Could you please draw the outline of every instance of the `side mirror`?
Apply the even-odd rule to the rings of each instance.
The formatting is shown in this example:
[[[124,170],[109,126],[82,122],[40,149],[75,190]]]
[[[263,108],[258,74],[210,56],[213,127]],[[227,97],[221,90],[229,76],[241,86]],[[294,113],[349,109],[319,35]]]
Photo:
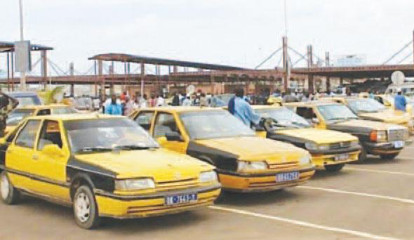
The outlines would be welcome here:
[[[183,141],[183,140],[180,134],[176,132],[169,132],[165,134],[165,136],[168,142],[169,141]]]
[[[46,155],[53,156],[63,156],[64,154],[61,148],[58,147],[60,146],[53,144],[48,144],[50,145],[46,145],[42,150],[42,153]]]
[[[313,124],[319,124],[320,122],[318,118],[312,118],[312,120],[311,120]]]

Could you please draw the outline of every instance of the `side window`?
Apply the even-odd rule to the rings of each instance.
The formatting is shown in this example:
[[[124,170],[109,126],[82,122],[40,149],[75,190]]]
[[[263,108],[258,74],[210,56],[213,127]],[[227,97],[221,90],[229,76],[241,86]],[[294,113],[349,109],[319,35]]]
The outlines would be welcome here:
[[[172,114],[163,113],[159,113],[157,116],[154,129],[154,137],[162,137],[166,135],[166,133],[172,133],[176,132],[176,133],[180,134],[176,123],[174,118]]]
[[[52,121],[46,120],[48,121],[44,121],[40,135],[39,139],[38,150],[42,150],[45,146],[54,144],[62,148],[62,143],[61,134],[58,122],[54,121]]]
[[[50,115],[51,113],[50,109],[44,109],[40,110],[37,114],[37,116]]]
[[[313,118],[317,118],[316,114],[314,113],[312,108],[304,107],[297,107],[297,114],[301,116],[307,120],[310,121],[312,121]]]
[[[16,140],[15,144],[22,147],[33,148],[35,144],[35,140],[40,124],[40,120],[31,120],[27,122],[27,123],[24,127],[20,132]]]
[[[143,128],[148,131],[150,130],[152,120],[154,116],[154,112],[140,112],[135,120],[135,122]]]

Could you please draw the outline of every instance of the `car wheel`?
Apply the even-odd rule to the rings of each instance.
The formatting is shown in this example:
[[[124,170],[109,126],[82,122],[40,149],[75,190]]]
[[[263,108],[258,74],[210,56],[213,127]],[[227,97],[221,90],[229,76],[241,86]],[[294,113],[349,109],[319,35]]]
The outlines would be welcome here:
[[[380,158],[384,160],[391,160],[395,159],[398,155],[400,153],[395,153],[397,154],[390,154],[384,155],[380,155]]]
[[[359,163],[363,163],[366,162],[367,158],[367,153],[365,148],[363,147],[362,146],[361,151],[359,155],[358,160]]]
[[[14,188],[7,175],[6,171],[3,171],[0,176],[0,185],[1,197],[3,202],[9,205],[13,205],[13,204],[17,203],[20,197],[20,192],[15,188]]]
[[[76,191],[73,201],[73,209],[74,213],[75,221],[77,225],[85,229],[92,229],[98,227],[100,222],[100,218],[98,212],[96,201],[94,195],[89,187],[85,185],[81,185]]]
[[[337,172],[341,170],[342,170],[342,168],[346,165],[344,164],[337,164],[335,165],[326,165],[324,166],[326,171],[331,172]]]

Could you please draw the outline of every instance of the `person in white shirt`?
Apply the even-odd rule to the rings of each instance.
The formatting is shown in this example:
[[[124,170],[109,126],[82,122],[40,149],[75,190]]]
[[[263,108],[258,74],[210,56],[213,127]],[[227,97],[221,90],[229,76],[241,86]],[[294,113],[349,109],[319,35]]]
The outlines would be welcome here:
[[[164,98],[160,95],[159,95],[156,100],[156,106],[164,106],[165,102]]]

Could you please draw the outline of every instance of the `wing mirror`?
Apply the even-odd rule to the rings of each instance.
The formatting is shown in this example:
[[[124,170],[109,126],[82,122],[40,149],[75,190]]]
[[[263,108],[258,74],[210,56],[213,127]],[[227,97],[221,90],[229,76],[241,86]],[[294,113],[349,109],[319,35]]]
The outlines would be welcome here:
[[[50,145],[46,145],[42,150],[42,153],[46,154],[44,155],[55,156],[62,156],[64,155],[63,151],[58,145],[54,144],[48,144]]]
[[[169,132],[165,134],[165,136],[168,142],[169,141],[178,141],[182,142],[183,140],[180,134],[176,132]]]
[[[319,124],[320,122],[318,118],[312,118],[312,120],[311,120],[313,124]]]

